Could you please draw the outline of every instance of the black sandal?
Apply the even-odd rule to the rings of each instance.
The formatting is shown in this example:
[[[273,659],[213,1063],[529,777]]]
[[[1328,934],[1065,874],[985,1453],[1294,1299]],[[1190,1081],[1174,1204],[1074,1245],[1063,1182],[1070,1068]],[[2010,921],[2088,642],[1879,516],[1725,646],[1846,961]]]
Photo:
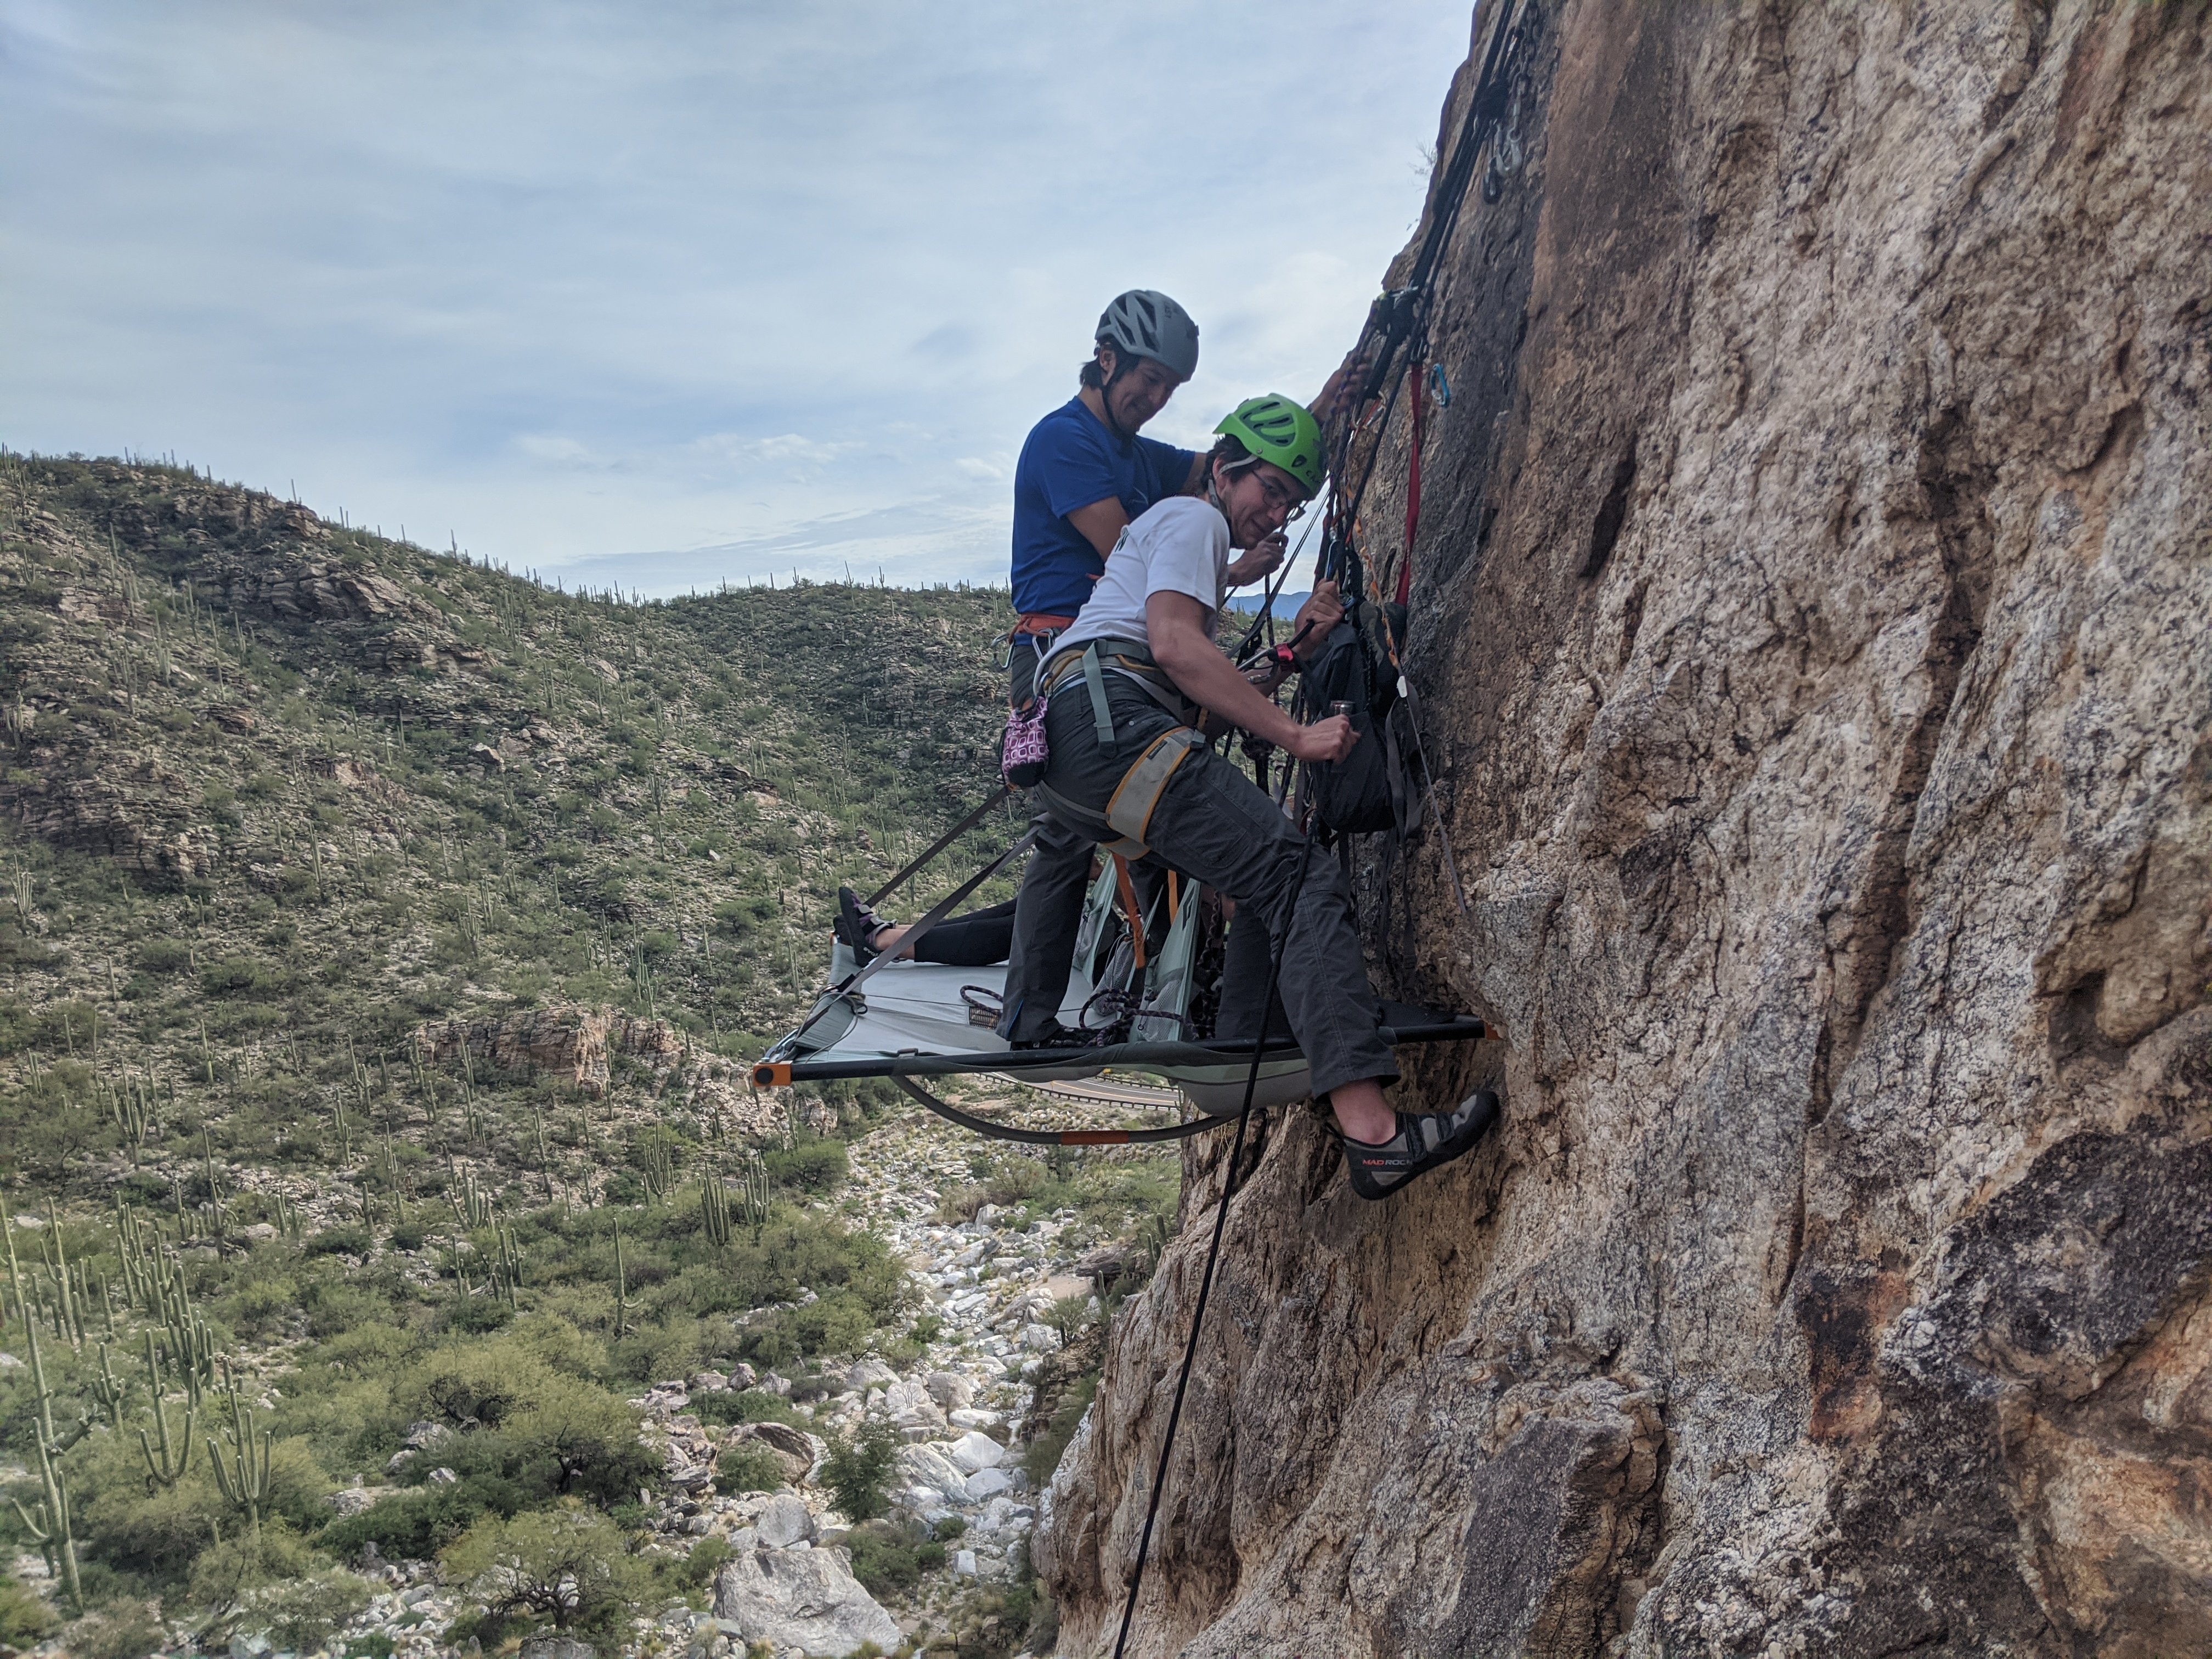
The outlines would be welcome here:
[[[1396,1131],[1390,1140],[1376,1146],[1339,1134],[1348,1177],[1356,1194],[1372,1201],[1385,1198],[1418,1176],[1452,1161],[1473,1148],[1498,1121],[1500,1107],[1495,1092],[1486,1088],[1475,1091],[1450,1115],[1396,1114]]]
[[[838,890],[839,915],[832,927],[836,938],[853,951],[857,966],[865,966],[878,954],[872,941],[878,931],[887,925],[870,909],[860,903],[852,888],[841,886]]]

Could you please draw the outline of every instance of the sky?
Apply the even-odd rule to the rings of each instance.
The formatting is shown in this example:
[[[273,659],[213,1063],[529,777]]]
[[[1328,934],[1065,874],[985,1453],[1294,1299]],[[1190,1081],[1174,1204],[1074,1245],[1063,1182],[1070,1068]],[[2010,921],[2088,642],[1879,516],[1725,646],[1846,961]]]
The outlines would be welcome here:
[[[909,0],[352,1],[0,0],[0,441],[20,452],[163,454],[382,530],[562,580],[662,595],[767,578],[1004,581],[1013,463],[1029,425],[1069,395],[1105,301],[1128,286],[1166,290],[1200,322],[1201,364],[1147,434],[1197,447],[1228,406],[1262,390],[1310,397],[1354,339],[1383,269],[1418,220],[1443,98],[1468,42],[1468,0],[1241,0],[920,5]]]

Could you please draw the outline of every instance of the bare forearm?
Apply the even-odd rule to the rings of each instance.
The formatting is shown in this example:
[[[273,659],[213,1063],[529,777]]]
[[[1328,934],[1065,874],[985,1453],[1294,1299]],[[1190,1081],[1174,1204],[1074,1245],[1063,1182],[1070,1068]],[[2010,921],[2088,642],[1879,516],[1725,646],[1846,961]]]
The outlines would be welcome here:
[[[1176,630],[1154,641],[1154,658],[1187,697],[1236,726],[1280,746],[1298,729],[1293,720],[1249,682],[1209,640],[1195,631]]]

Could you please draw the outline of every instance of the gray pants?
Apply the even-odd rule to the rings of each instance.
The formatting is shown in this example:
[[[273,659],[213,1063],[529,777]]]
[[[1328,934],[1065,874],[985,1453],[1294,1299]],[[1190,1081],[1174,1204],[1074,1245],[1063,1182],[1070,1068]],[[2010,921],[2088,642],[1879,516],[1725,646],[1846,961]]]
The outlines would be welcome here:
[[[1273,801],[1228,761],[1196,749],[1176,769],[1154,812],[1145,840],[1155,858],[1236,900],[1218,1036],[1249,1036],[1259,1031],[1271,951],[1282,951],[1279,1000],[1310,1066],[1316,1096],[1361,1079],[1395,1079],[1395,1057],[1376,1035],[1378,1014],[1352,921],[1347,885],[1336,860],[1308,845]],[[1041,838],[1018,901],[1006,1001],[1009,1034],[1023,1037],[1057,1011],[1080,921],[1084,880],[1066,850],[1050,857]],[[1146,693],[1116,673],[1105,679],[1117,742],[1114,757],[1101,752],[1088,694],[1079,678],[1054,698],[1047,718],[1051,758],[1046,784],[1077,805],[1102,815],[1113,790],[1146,744],[1176,724]],[[1091,834],[1046,813],[1060,848],[1080,843],[1086,871]],[[1041,1017],[1033,1009],[1046,994],[1051,1001]],[[1057,968],[1059,994],[1047,983]]]
[[[1057,636],[1015,634],[1008,644],[1009,708],[1018,710],[1032,698],[1038,670]]]

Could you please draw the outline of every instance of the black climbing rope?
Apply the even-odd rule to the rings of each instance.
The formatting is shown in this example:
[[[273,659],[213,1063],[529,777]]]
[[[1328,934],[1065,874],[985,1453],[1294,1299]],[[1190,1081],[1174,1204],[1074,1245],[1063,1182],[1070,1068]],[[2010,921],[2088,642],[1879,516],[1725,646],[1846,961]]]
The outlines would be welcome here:
[[[1304,843],[1297,878],[1287,898],[1281,934],[1273,941],[1267,988],[1260,1005],[1261,1040],[1255,1047],[1224,1174],[1224,1185],[1171,1407],[1113,1657],[1122,1659],[1140,1591],[1141,1582],[1207,1306],[1253,1107],[1267,1024],[1272,1018],[1284,952],[1306,878],[1314,844],[1310,836]]]
[[[1455,230],[1480,155],[1509,111],[1509,100],[1526,77],[1525,58],[1540,27],[1540,10],[1533,5],[1517,8],[1508,2],[1493,30],[1484,64],[1437,191],[1438,204],[1405,285],[1382,296],[1369,326],[1382,325],[1382,339],[1369,373],[1350,409],[1355,412],[1389,388],[1381,422],[1386,426],[1398,394],[1397,357],[1410,341],[1414,362],[1425,354],[1436,267]],[[1341,509],[1330,511],[1331,531],[1347,541],[1381,451],[1379,441]],[[1340,481],[1356,428],[1347,422],[1334,473]],[[1334,574],[1331,533],[1324,536],[1322,575]],[[1522,148],[1516,134],[1512,135],[1516,169]],[[1517,119],[1518,98],[1510,104]]]

